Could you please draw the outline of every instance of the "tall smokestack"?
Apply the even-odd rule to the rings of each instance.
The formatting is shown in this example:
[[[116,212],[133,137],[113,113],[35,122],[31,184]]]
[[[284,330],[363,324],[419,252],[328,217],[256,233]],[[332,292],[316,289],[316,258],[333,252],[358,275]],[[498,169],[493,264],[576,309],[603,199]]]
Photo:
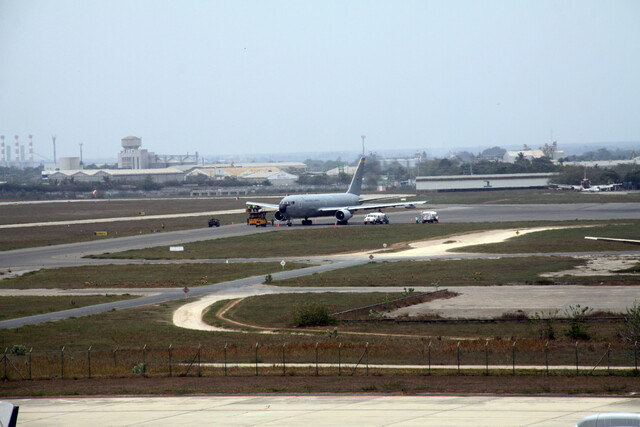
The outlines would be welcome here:
[[[30,135],[28,136],[29,140],[29,162],[32,163],[34,162],[33,151],[33,146],[32,135]]]
[[[19,162],[20,157],[19,140],[19,136],[17,135],[15,135],[15,161],[16,163]]]
[[[4,165],[6,161],[5,144],[5,137],[4,135],[0,135],[0,148],[1,154],[2,162]]]
[[[53,144],[53,151],[54,169],[57,164],[56,153],[56,136],[54,135],[52,136]]]

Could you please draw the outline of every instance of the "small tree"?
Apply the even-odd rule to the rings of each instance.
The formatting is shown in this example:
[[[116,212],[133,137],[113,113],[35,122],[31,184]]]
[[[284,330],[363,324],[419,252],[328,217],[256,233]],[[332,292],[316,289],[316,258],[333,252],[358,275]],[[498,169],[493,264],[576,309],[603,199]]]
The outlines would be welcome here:
[[[589,339],[590,337],[587,331],[588,327],[584,324],[585,318],[594,310],[587,306],[581,307],[579,303],[574,306],[570,306],[564,310],[566,317],[570,319],[569,324],[569,330],[564,334],[573,339]]]

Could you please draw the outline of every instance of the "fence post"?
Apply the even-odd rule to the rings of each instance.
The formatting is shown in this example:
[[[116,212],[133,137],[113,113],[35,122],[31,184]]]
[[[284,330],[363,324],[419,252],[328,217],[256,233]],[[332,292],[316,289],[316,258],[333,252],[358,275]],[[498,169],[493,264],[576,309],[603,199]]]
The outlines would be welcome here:
[[[579,376],[579,367],[578,362],[579,364],[578,357],[578,343],[576,340],[575,347],[575,353],[576,371],[576,376]]]
[[[549,368],[548,353],[548,349],[549,341],[547,341],[545,345],[545,354],[546,372],[547,377],[549,374]]]
[[[609,342],[607,352],[607,373],[610,377],[611,374],[610,369],[610,349],[611,345]]]
[[[146,349],[147,345],[145,344],[143,347],[142,351],[143,355],[142,370],[142,375],[145,376],[146,376]]]
[[[65,378],[64,377],[64,353],[65,347],[63,346],[61,350],[61,379]]]
[[[634,375],[637,375],[638,373],[638,369],[637,350],[637,341],[635,341],[634,346],[634,360],[635,366]]]
[[[318,361],[318,342],[316,342],[315,349],[315,358],[316,372],[316,376],[320,375],[319,374]]]
[[[282,354],[283,372],[283,374],[281,375],[285,376],[286,374],[286,362],[285,353],[286,343],[283,344]]]
[[[91,352],[92,346],[90,346],[88,350],[88,376],[90,380],[91,378]]]
[[[3,379],[7,379],[7,355],[8,347],[6,347],[4,353],[3,359],[4,363],[4,372]]]
[[[488,367],[488,345],[489,341],[488,338],[485,342],[485,366],[486,364],[485,375],[489,376],[487,375],[489,374]]]
[[[29,375],[29,380],[32,380],[32,352],[33,348],[30,348],[30,350],[28,356]]]
[[[255,350],[255,376],[258,376],[258,344],[256,341]]]
[[[369,343],[367,342],[365,347],[366,361],[366,376],[370,375],[369,374],[369,362],[368,351]]]
[[[458,341],[457,344],[457,372],[459,376],[460,374],[460,341]]]
[[[428,347],[428,374],[431,375],[431,350],[432,342],[430,339]]]
[[[515,350],[516,342],[518,341],[514,341],[512,348],[512,373],[514,377],[515,375]]]
[[[227,348],[228,344],[226,343],[225,342],[224,351],[224,376],[227,376]]]
[[[338,350],[338,375],[341,376],[341,343],[339,343]]]
[[[198,351],[198,356],[197,354],[198,360],[198,377],[201,377],[201,344],[199,344]]]
[[[168,348],[169,362],[169,376],[172,377],[172,344],[170,344]]]

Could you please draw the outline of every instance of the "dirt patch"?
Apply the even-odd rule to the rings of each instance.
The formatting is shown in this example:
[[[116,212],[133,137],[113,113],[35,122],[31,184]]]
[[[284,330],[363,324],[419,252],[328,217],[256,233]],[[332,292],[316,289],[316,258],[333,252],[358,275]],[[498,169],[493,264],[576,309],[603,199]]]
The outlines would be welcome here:
[[[583,276],[602,276],[614,274],[621,275],[635,275],[638,273],[619,273],[618,271],[632,267],[638,263],[639,255],[602,255],[600,256],[592,255],[586,256],[575,256],[574,258],[587,260],[586,264],[569,270],[540,274],[541,277]]]
[[[0,383],[0,395],[5,397],[32,396],[123,395],[248,394],[253,393],[362,393],[407,394],[439,393],[490,394],[583,395],[630,395],[640,391],[637,377],[611,376],[522,376],[436,375],[334,376],[291,376],[175,377],[147,378],[83,379],[25,381],[5,381]]]

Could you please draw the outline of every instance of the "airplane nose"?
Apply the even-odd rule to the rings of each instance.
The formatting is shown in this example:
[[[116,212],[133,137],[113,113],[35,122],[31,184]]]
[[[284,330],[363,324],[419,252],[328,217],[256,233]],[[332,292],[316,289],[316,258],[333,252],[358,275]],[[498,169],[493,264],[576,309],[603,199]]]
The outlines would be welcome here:
[[[279,205],[279,212],[284,213],[286,212],[287,205],[283,203]]]

